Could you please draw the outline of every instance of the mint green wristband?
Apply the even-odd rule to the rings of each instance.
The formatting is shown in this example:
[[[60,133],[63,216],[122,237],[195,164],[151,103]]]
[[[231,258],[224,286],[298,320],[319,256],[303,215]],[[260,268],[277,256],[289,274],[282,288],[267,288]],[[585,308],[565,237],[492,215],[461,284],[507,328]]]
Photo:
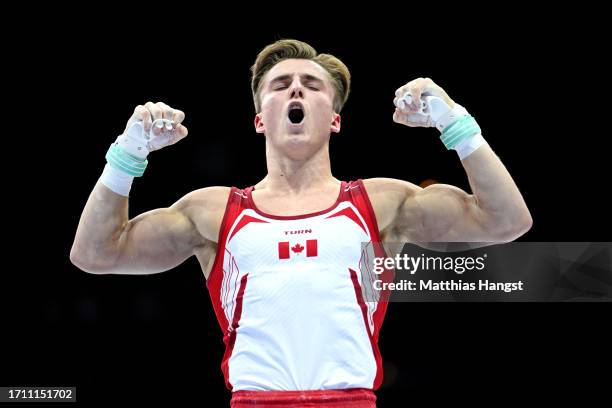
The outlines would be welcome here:
[[[115,143],[112,143],[105,157],[108,163],[114,168],[122,171],[134,177],[139,177],[143,175],[148,164],[148,160],[137,157],[125,151]]]
[[[455,148],[456,145],[463,140],[482,132],[475,119],[470,115],[465,115],[460,118],[445,128],[440,137],[446,148],[450,150]]]

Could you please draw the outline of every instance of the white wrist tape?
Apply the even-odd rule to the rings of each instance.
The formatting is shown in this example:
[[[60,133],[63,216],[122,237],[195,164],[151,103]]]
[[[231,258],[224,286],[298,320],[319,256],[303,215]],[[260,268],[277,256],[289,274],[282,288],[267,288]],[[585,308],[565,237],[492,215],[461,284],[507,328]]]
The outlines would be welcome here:
[[[457,152],[461,161],[474,152],[480,147],[485,144],[487,144],[486,140],[484,139],[481,133],[479,133],[467,139],[465,139],[458,143],[454,148]]]
[[[467,157],[481,146],[486,143],[475,120],[464,107],[456,103],[452,109],[441,97],[424,94],[421,97],[421,105],[418,110],[408,116],[408,120],[429,127],[436,127],[441,133],[441,139],[447,148],[456,150],[461,160]],[[409,105],[413,104],[412,95],[407,92],[403,97],[396,101],[396,106],[400,109],[404,110]]]
[[[114,192],[118,194],[123,196],[128,197],[134,177],[127,174],[122,171],[117,169],[113,167],[107,163],[104,168],[103,172],[99,180],[107,187]]]
[[[116,193],[128,197],[134,176],[141,176],[147,164],[146,158],[151,151],[156,150],[174,141],[172,134],[175,128],[173,121],[165,119],[157,119],[152,123],[151,131],[145,133],[143,123],[139,121],[132,123],[128,129],[112,144],[106,157],[108,161],[100,178],[101,183]],[[159,136],[155,136],[152,131],[155,126],[160,130]]]

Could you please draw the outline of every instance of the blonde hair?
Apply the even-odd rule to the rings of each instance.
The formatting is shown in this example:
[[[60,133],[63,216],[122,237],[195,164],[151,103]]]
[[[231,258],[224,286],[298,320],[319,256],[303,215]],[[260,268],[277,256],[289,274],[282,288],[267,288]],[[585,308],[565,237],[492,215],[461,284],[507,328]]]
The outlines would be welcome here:
[[[282,39],[265,47],[258,55],[254,64],[251,68],[252,75],[251,86],[255,108],[258,114],[261,110],[260,92],[264,76],[273,66],[285,59],[303,59],[310,60],[317,63],[328,72],[331,78],[335,93],[333,106],[336,113],[340,113],[348,98],[350,87],[350,72],[346,66],[342,61],[330,54],[318,54],[314,48],[307,43],[292,39]]]

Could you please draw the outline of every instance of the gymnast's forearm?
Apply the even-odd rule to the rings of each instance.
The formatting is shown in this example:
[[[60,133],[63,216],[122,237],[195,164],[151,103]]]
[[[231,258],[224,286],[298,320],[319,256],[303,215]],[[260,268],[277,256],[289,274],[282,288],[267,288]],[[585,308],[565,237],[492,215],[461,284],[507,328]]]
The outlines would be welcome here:
[[[466,171],[472,191],[479,207],[491,220],[495,220],[495,228],[502,231],[523,231],[530,228],[532,221],[531,216],[523,197],[512,177],[502,162],[489,145],[485,143],[467,157],[461,161]]]
[[[80,218],[70,255],[71,261],[82,269],[91,272],[105,269],[114,262],[119,253],[119,239],[128,222],[128,197],[116,193],[111,190],[100,181],[98,181],[88,199]]]

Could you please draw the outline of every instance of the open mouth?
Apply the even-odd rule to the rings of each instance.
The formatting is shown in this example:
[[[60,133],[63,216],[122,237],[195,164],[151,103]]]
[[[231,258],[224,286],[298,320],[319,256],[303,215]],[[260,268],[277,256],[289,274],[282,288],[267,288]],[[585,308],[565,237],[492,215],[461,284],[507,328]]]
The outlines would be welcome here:
[[[298,124],[302,122],[304,118],[304,111],[303,106],[299,103],[296,102],[289,105],[288,114],[289,121],[293,124]]]

